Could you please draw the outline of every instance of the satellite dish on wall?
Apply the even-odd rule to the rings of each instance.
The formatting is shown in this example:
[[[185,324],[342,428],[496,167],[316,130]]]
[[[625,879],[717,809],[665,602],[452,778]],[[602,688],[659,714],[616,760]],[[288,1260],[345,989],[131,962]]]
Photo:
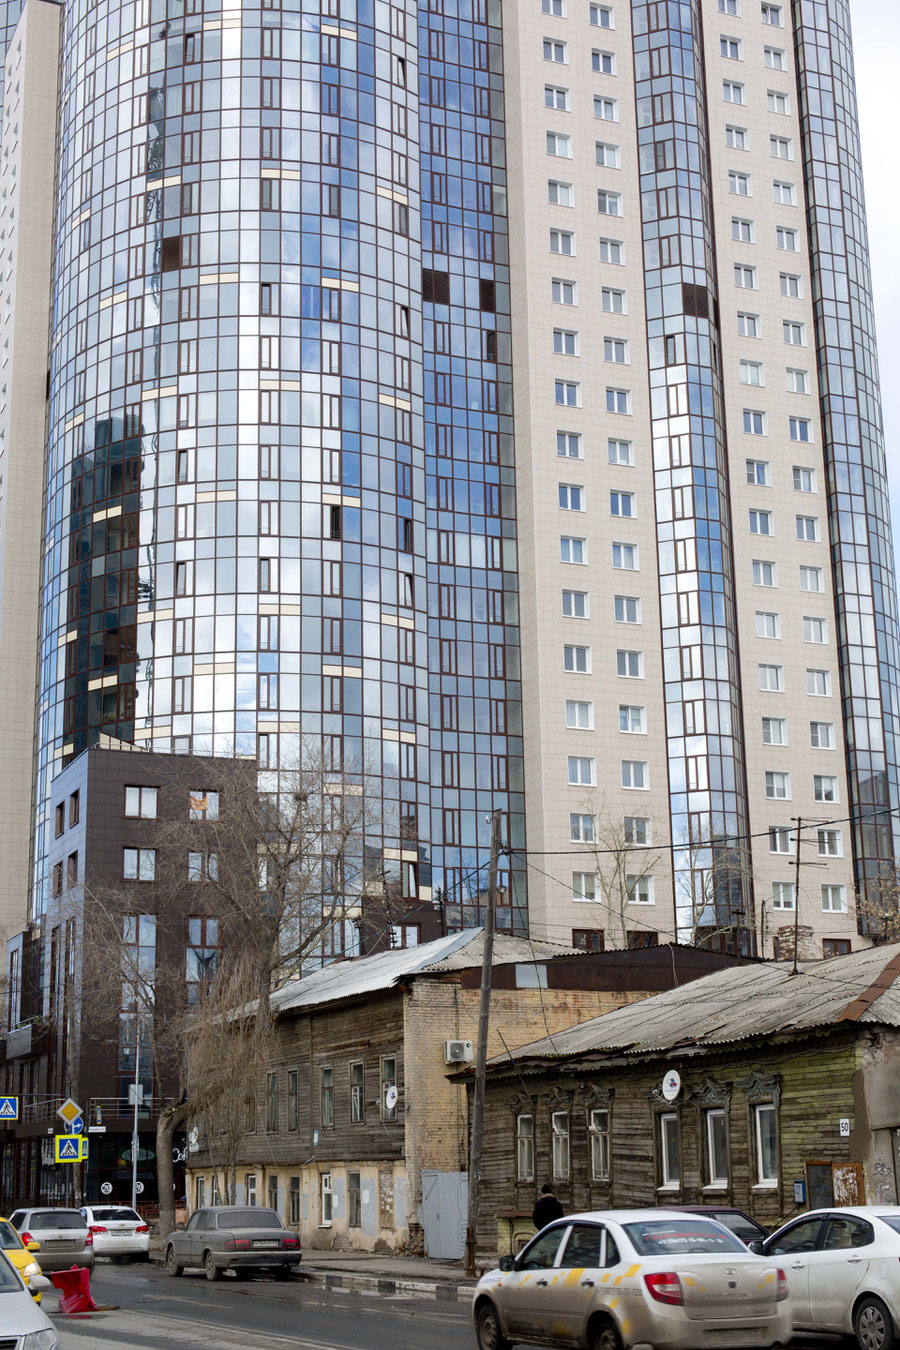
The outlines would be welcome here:
[[[679,1072],[671,1068],[664,1074],[661,1091],[663,1096],[666,1101],[674,1101],[679,1095],[681,1088],[681,1080]]]
[[[397,1105],[399,1093],[396,1085],[390,1085],[385,1092],[385,1105],[388,1110],[393,1110]]]

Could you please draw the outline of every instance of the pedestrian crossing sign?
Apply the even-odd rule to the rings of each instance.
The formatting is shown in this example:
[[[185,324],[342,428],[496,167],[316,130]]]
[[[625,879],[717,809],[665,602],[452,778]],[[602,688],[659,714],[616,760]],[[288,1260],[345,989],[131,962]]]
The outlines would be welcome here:
[[[0,1122],[7,1121],[17,1121],[19,1117],[19,1102],[17,1097],[0,1097]]]
[[[55,1162],[60,1163],[74,1163],[88,1160],[88,1139],[80,1135],[56,1135],[54,1139],[55,1147]]]

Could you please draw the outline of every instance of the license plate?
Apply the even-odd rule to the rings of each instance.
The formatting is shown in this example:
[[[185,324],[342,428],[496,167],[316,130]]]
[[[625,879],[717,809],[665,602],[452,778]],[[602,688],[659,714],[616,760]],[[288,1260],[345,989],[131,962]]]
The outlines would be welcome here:
[[[281,1244],[280,1240],[254,1240],[253,1247],[257,1249],[273,1249],[280,1248]]]
[[[132,1230],[125,1225],[110,1225],[110,1231],[120,1233],[130,1233]]]
[[[757,1344],[763,1329],[747,1328],[735,1328],[715,1331],[707,1331],[705,1335],[707,1344],[711,1346],[749,1346]]]
[[[63,1250],[69,1250],[74,1249],[75,1244],[70,1240],[58,1240],[50,1239],[45,1241],[41,1244],[48,1249]]]

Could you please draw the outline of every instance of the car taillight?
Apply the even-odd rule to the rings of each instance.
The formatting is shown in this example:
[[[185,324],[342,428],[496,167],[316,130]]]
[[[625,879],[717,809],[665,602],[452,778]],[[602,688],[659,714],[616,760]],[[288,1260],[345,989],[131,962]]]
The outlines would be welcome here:
[[[85,1236],[84,1245],[85,1247],[92,1246],[94,1238],[93,1230],[89,1228]]]
[[[27,1246],[30,1242],[31,1243],[37,1240],[27,1231],[20,1234],[21,1241]]]
[[[149,1227],[145,1225],[136,1226],[135,1233],[140,1235],[144,1235],[149,1233]]]
[[[783,1301],[787,1299],[789,1295],[789,1290],[787,1278],[782,1268],[777,1269],[777,1301]]]
[[[225,1241],[224,1246],[225,1250],[249,1250],[251,1245],[249,1238],[233,1238]]]
[[[97,1234],[108,1235],[108,1229],[104,1226],[96,1224],[89,1225],[89,1234],[93,1236]]]
[[[644,1275],[644,1280],[651,1297],[657,1301],[669,1305],[683,1305],[683,1293],[678,1273],[670,1272],[664,1273],[652,1273]]]
[[[299,1238],[294,1235],[290,1235],[283,1238],[283,1248],[288,1249],[295,1249],[299,1247]]]

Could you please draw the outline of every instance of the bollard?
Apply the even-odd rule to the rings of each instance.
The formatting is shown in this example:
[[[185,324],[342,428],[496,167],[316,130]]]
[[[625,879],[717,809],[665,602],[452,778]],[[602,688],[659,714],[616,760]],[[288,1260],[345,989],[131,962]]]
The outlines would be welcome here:
[[[90,1312],[99,1310],[89,1291],[89,1269],[72,1265],[70,1269],[50,1274],[51,1281],[59,1291],[59,1303],[60,1311],[67,1314]]]

